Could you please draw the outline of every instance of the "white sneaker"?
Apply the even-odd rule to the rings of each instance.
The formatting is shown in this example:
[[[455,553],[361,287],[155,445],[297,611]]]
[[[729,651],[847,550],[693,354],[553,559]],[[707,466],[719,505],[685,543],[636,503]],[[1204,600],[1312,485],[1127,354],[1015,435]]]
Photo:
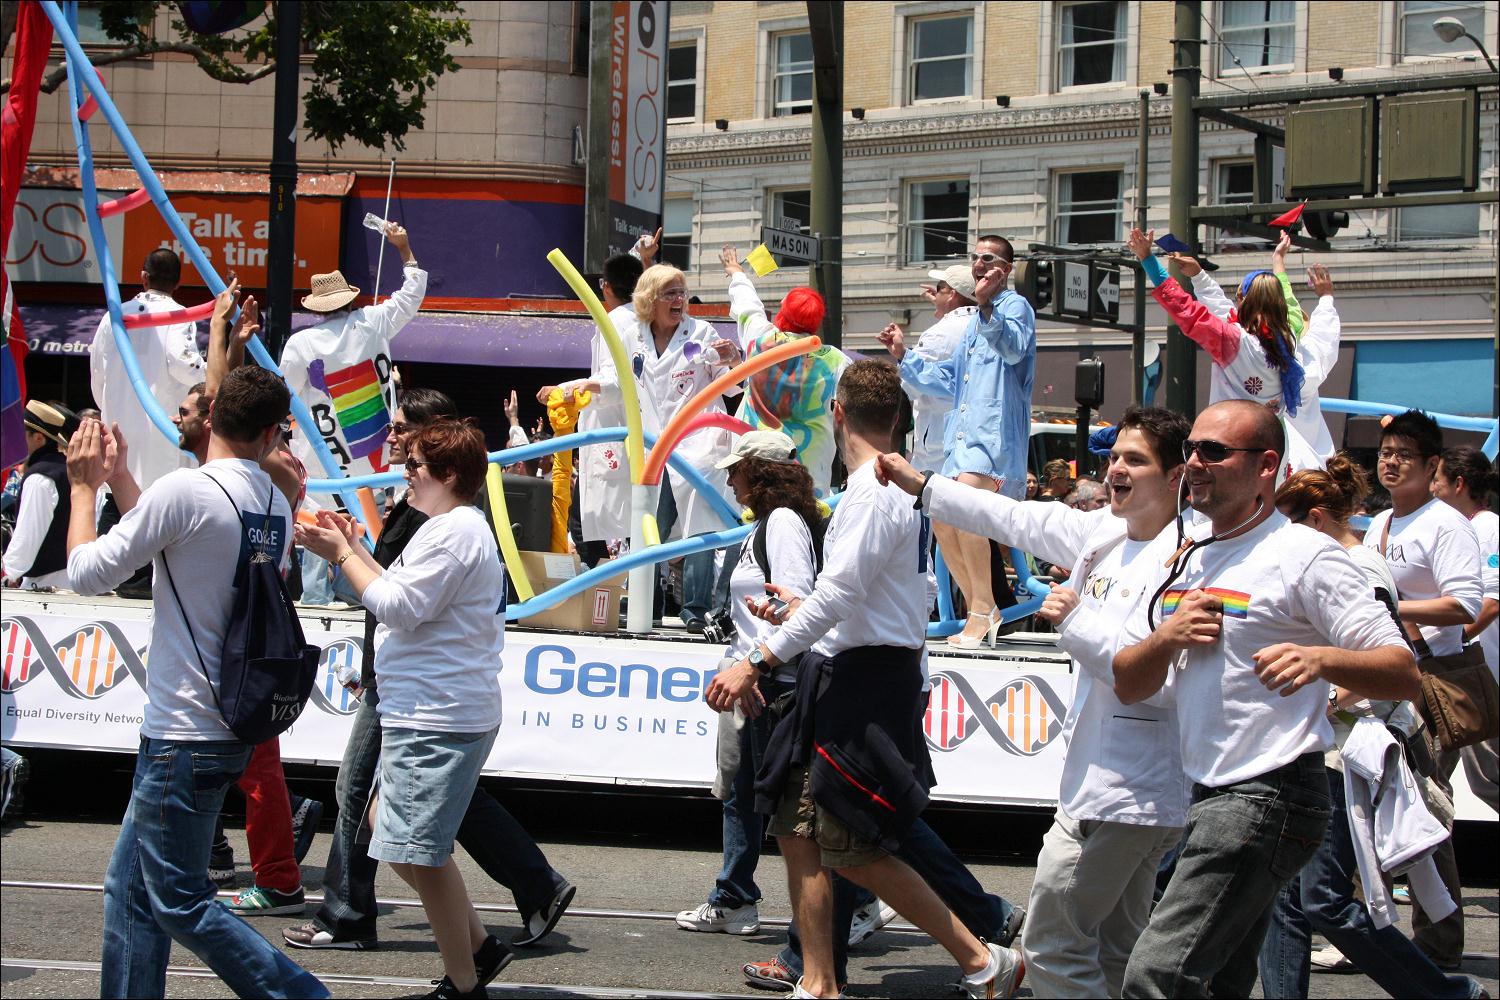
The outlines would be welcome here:
[[[966,996],[975,1000],[993,1000],[1012,997],[1024,978],[1025,966],[1023,955],[1018,949],[1009,948],[988,942],[987,947],[990,953],[990,961],[984,970],[965,977],[961,980],[961,987]]]
[[[855,911],[852,922],[848,945],[852,948],[867,940],[873,933],[891,922],[897,915],[893,908],[876,899],[871,903]]]
[[[694,910],[682,911],[676,916],[676,923],[682,929],[701,932],[716,932],[742,936],[756,933],[760,927],[757,907],[753,904],[736,908],[723,908],[704,903]]]
[[[802,987],[802,978],[799,978],[790,996],[796,1000],[816,1000],[816,996]],[[837,994],[837,999],[842,1000],[848,995],[842,991]]]
[[[1310,963],[1312,967],[1327,972],[1350,971],[1354,969],[1353,963],[1334,946],[1328,945],[1321,949],[1311,952]]]

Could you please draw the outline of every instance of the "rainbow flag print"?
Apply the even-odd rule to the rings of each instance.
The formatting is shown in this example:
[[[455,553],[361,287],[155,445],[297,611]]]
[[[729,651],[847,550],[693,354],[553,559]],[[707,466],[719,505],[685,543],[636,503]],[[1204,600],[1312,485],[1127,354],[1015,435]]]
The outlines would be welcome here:
[[[1223,605],[1223,612],[1226,617],[1241,619],[1247,619],[1251,598],[1251,594],[1220,588],[1200,588],[1206,593],[1219,597]],[[1164,616],[1174,613],[1183,596],[1191,591],[1177,589],[1168,591],[1164,596],[1162,606]]]
[[[355,459],[375,455],[374,463],[378,466],[378,453],[388,437],[391,419],[381,392],[380,381],[373,362],[367,359],[352,366],[325,374],[322,360],[314,360],[309,366],[309,379],[312,385],[328,394],[332,401],[337,420],[345,436],[350,456]]]

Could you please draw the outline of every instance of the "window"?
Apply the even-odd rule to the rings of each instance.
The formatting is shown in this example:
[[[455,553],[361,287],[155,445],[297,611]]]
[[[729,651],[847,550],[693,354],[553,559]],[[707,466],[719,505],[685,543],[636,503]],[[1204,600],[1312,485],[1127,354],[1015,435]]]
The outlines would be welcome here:
[[[911,21],[908,30],[908,67],[907,100],[911,102],[970,96],[974,45],[974,19],[970,14],[959,17],[937,17]]]
[[[1402,241],[1439,240],[1475,240],[1480,234],[1480,206],[1476,204],[1461,205],[1437,205],[1403,208],[1395,211],[1397,238]]]
[[[767,224],[779,228],[784,228],[781,220],[795,220],[794,230],[810,236],[811,230],[810,190],[806,189],[777,191],[772,193],[770,219]]]
[[[1125,81],[1126,70],[1126,4],[1121,2],[1062,3],[1059,16],[1058,62],[1057,84],[1059,88]]]
[[[1478,38],[1484,38],[1485,18],[1484,4],[1477,2],[1439,2],[1408,0],[1399,4],[1400,57],[1452,56],[1478,51],[1469,39],[1461,38],[1454,42],[1445,42],[1433,31],[1432,22],[1442,17],[1455,17],[1461,21],[1470,34]]]
[[[810,113],[813,87],[811,34],[804,31],[773,36],[773,64],[772,95],[773,117]]]
[[[1219,75],[1223,76],[1241,69],[1291,65],[1294,59],[1295,7],[1293,0],[1222,0],[1218,4]]]
[[[684,44],[675,44],[668,49],[667,118],[671,122],[691,122],[697,119],[697,61],[698,45],[696,41]]]
[[[1061,244],[1119,243],[1123,234],[1121,201],[1122,171],[1104,171],[1064,173],[1057,175],[1057,188],[1054,239]]]
[[[969,181],[965,179],[914,181],[908,186],[908,216],[906,254],[908,263],[936,261],[955,258],[966,252],[969,228]]]
[[[1254,161],[1220,161],[1215,166],[1215,190],[1214,205],[1250,204],[1254,202]],[[1234,247],[1262,245],[1262,241],[1252,238],[1232,235],[1226,230],[1210,228],[1212,248],[1221,250]]]
[[[111,38],[106,34],[102,25],[102,3],[85,1],[78,4],[76,36],[81,45],[92,47],[112,47],[119,48],[128,44]],[[54,49],[61,49],[61,43],[54,38],[53,45]],[[148,36],[153,29],[148,21],[146,28]]]
[[[587,0],[575,0],[573,15],[573,34],[570,71],[574,75],[588,75],[591,55],[590,40],[590,8]]]
[[[693,237],[693,226],[694,204],[691,197],[668,197],[663,204],[662,234],[659,262],[672,264],[685,272],[689,270]]]

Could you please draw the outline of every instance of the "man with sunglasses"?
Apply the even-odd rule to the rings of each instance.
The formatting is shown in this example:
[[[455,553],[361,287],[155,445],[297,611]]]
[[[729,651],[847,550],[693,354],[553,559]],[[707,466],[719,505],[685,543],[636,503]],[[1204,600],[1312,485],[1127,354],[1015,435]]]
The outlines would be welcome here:
[[[1126,997],[1248,996],[1257,976],[1257,960],[1276,895],[1314,854],[1329,824],[1330,802],[1323,754],[1333,741],[1326,711],[1330,682],[1376,699],[1409,699],[1420,692],[1414,659],[1386,609],[1376,601],[1356,564],[1333,540],[1295,525],[1277,511],[1272,498],[1285,444],[1281,423],[1267,408],[1246,400],[1227,400],[1201,412],[1183,449],[1192,506],[1210,522],[1181,544],[1147,609],[1152,634],[1115,654],[1115,694],[1128,706],[1160,692],[1171,672],[1178,709],[1182,766],[1192,784],[1185,839],[1175,871],[1128,963],[1122,993]]]
[[[1165,575],[1163,564],[1176,543],[1170,531],[1182,468],[1182,443],[1190,431],[1186,418],[1163,408],[1131,408],[1123,415],[1106,472],[1113,491],[1108,512],[1080,511],[1060,503],[984,495],[937,475],[923,476],[897,455],[880,456],[881,473],[920,501],[933,519],[1021,548],[1071,569],[1069,586],[1055,586],[1038,614],[1058,628],[1060,645],[1080,667],[1063,734],[1067,749],[1054,821],[1037,862],[1024,937],[1024,957],[1032,991],[1041,997],[1118,996],[1128,958],[1147,920],[1160,861],[1180,840],[1186,812],[1175,705],[1168,690],[1127,710],[1114,695],[1111,662],[1116,650],[1146,635],[1146,603]]]
[[[1003,236],[981,235],[969,256],[977,309],[955,351],[948,359],[934,361],[905,348],[902,330],[892,323],[877,335],[898,362],[903,384],[919,393],[944,401],[953,411],[945,426],[943,474],[969,486],[1019,499],[1024,495],[1036,346],[1034,309],[1019,294],[1005,286],[1013,267],[1013,248]],[[987,634],[992,643],[1000,622],[991,580],[989,543],[984,537],[943,526],[936,534],[946,562],[968,603],[969,619],[963,632],[948,641],[963,648],[977,647]]]
[[[1391,496],[1391,510],[1373,516],[1363,544],[1382,553],[1396,583],[1399,613],[1419,656],[1442,656],[1460,653],[1464,644],[1464,626],[1473,622],[1482,605],[1481,558],[1478,536],[1468,519],[1430,492],[1443,447],[1442,431],[1433,419],[1420,411],[1410,410],[1393,417],[1382,429],[1377,461],[1378,480]],[[1413,898],[1412,937],[1418,948],[1444,971],[1455,971],[1462,964],[1464,935],[1461,884],[1451,837],[1434,854],[1440,875],[1459,908],[1435,924]],[[1451,796],[1450,779],[1461,755],[1443,754],[1433,780]]]

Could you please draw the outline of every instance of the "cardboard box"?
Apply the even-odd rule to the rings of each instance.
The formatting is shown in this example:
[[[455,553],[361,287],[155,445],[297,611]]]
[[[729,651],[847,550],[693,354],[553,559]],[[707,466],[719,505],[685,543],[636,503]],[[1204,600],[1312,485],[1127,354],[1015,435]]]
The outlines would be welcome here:
[[[620,606],[627,575],[622,573],[574,595],[552,609],[522,619],[518,624],[531,627],[559,629],[574,632],[613,633],[618,631]],[[577,576],[584,570],[576,554],[527,551],[519,551],[521,562],[535,593],[540,593]]]

